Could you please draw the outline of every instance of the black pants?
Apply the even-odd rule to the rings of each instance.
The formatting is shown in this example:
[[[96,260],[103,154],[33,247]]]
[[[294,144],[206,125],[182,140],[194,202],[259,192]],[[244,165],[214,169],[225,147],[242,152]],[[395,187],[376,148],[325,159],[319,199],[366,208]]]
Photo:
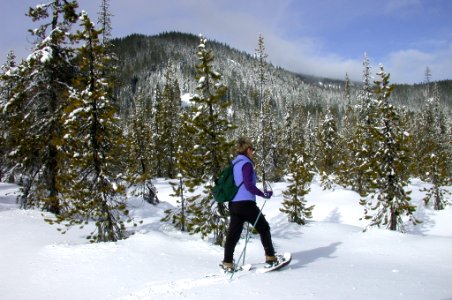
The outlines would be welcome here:
[[[236,245],[240,238],[244,223],[247,222],[254,226],[255,223],[255,228],[260,235],[261,240],[266,256],[273,256],[275,253],[271,237],[270,227],[263,214],[261,214],[259,209],[257,206],[255,201],[241,201],[237,202],[229,202],[230,219],[230,223],[226,239],[224,253],[224,262],[233,263],[233,256]],[[259,218],[256,223],[258,216]]]

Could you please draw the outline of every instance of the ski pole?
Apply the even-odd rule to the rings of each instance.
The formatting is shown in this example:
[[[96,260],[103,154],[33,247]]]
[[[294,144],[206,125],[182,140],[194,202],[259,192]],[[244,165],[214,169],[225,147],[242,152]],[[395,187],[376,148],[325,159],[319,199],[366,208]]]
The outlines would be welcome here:
[[[245,237],[245,245],[241,255],[240,256],[238,262],[239,265],[240,261],[243,253],[243,261],[242,265],[246,264],[245,263],[245,259],[246,251],[247,244],[250,238],[249,225],[249,223],[248,223],[246,236]],[[263,184],[265,194],[266,193],[273,190],[270,185],[269,183],[265,181]],[[264,207],[266,203],[267,199],[266,199],[263,204],[257,217],[255,223],[253,224],[253,228],[255,228]]]
[[[242,263],[242,267],[245,264],[246,250],[247,249],[242,250],[244,251]],[[245,237],[248,237],[250,229],[249,231],[249,228],[250,224],[247,222],[246,234]],[[238,264],[240,264],[240,261],[238,261]]]
[[[246,251],[247,245],[250,238],[250,234],[247,234],[246,238],[245,239],[245,243],[244,248],[238,259],[238,261],[239,263],[243,256]],[[257,217],[256,220],[253,225],[253,229],[255,227],[262,213],[263,208],[264,208],[267,201],[267,199],[266,199],[263,204]],[[230,280],[232,279],[237,270],[235,267],[233,271],[231,274]]]

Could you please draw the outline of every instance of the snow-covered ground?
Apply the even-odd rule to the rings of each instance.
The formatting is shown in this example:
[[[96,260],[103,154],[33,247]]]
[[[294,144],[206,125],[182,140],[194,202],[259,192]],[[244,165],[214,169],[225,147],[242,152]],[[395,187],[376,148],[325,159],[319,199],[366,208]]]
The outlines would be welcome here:
[[[272,227],[273,239],[278,252],[293,252],[293,262],[283,271],[260,274],[245,272],[237,273],[232,280],[219,273],[218,264],[222,258],[223,248],[176,230],[170,226],[159,222],[165,208],[175,204],[176,199],[170,197],[171,189],[167,181],[161,180],[156,182],[160,200],[166,201],[155,207],[136,198],[131,202],[133,216],[144,221],[138,228],[138,232],[129,238],[115,243],[90,244],[83,237],[87,230],[71,229],[65,236],[58,233],[55,227],[45,223],[39,210],[18,210],[15,200],[18,189],[15,185],[0,183],[0,300],[123,299],[314,299],[452,299],[452,205],[443,211],[433,211],[420,205],[423,194],[418,189],[424,185],[416,180],[411,186],[413,202],[420,204],[417,214],[424,222],[403,234],[382,229],[373,229],[363,232],[366,223],[358,219],[364,214],[357,194],[347,190],[323,191],[315,182],[307,199],[310,204],[315,204],[312,221],[306,227],[288,223],[286,216],[279,212],[285,183],[273,183],[275,196],[267,202],[263,210]],[[249,244],[246,257],[247,263],[263,261],[263,252],[259,239],[253,236]],[[243,240],[236,248],[237,257],[243,247]],[[262,207],[263,199],[257,202]]]

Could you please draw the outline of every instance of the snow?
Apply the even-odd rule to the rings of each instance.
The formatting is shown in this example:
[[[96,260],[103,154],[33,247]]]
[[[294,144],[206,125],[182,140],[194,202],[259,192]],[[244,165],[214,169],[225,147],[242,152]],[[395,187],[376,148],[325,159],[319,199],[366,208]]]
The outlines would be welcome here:
[[[203,76],[199,78],[201,79],[198,80],[199,85],[200,84],[204,83],[206,78]]]
[[[154,180],[161,203],[154,207],[134,197],[129,204],[134,218],[144,220],[133,236],[119,242],[91,244],[83,237],[91,228],[73,228],[64,235],[57,232],[56,227],[44,223],[41,210],[19,210],[15,201],[18,191],[17,185],[0,183],[0,231],[2,235],[0,246],[0,300],[23,299],[208,299],[448,299],[452,297],[451,279],[452,275],[452,205],[440,212],[423,207],[421,189],[428,185],[417,180],[410,185],[412,200],[420,206],[416,216],[424,221],[404,234],[383,229],[373,229],[363,232],[366,223],[358,219],[363,216],[363,208],[358,204],[359,196],[354,192],[338,187],[334,191],[324,190],[315,182],[311,185],[311,191],[307,196],[308,205],[314,204],[313,218],[305,227],[288,223],[286,216],[279,212],[286,183],[272,183],[274,195],[273,199],[258,201],[271,225],[274,243],[278,252],[293,252],[293,260],[286,270],[264,274],[247,272],[237,273],[232,279],[219,273],[218,263],[222,260],[223,248],[177,230],[171,226],[160,222],[164,210],[176,204],[176,199],[171,197],[172,189],[167,180]],[[263,250],[258,238],[252,237],[247,248],[246,263],[263,260]],[[236,249],[236,259],[244,247],[242,238]]]
[[[53,52],[51,48],[52,47],[47,46],[42,49],[36,51],[31,54],[27,57],[27,61],[35,60],[39,60],[41,63],[45,63],[51,60],[52,58]]]
[[[193,95],[189,93],[183,93],[185,94],[181,95],[181,106],[185,108],[186,107],[188,107],[192,105],[191,100],[193,97]]]

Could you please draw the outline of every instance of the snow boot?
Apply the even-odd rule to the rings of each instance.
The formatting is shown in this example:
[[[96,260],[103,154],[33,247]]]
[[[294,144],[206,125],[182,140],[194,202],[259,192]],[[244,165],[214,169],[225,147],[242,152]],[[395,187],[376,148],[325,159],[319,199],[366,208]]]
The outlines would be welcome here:
[[[277,265],[279,262],[278,257],[274,255],[272,256],[266,256],[265,259],[266,264],[270,267]]]
[[[220,265],[220,266],[226,274],[227,273],[231,273],[235,271],[235,267],[233,263],[226,262],[222,262]]]

